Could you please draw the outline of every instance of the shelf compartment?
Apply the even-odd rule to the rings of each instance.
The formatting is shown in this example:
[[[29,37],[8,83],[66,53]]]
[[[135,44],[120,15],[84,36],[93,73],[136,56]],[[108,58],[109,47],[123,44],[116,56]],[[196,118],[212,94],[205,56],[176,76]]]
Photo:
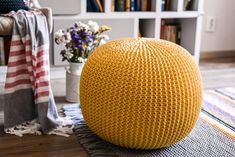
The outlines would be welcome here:
[[[155,34],[155,19],[140,19],[139,22],[139,32],[141,37],[143,37],[154,38]]]
[[[188,19],[183,18],[179,19],[163,19],[162,22],[165,21],[163,22],[167,25],[175,25],[180,27],[180,32],[175,32],[180,34],[178,34],[179,38],[180,42],[179,44],[187,50],[193,55],[195,54],[195,48],[196,32],[191,30],[196,30],[197,22],[197,18],[192,18]]]
[[[181,25],[178,21],[174,19],[170,19],[166,20],[165,19],[161,21],[161,27],[160,38],[166,40],[173,42],[180,45],[181,41]]]

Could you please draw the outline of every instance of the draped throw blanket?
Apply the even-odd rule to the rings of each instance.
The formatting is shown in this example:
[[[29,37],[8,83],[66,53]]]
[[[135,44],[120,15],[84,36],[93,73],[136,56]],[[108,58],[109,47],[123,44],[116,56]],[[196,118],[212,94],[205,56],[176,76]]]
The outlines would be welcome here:
[[[5,123],[4,121],[5,132],[21,136],[26,133],[36,134],[40,134],[40,130],[45,133],[51,133],[65,123],[58,115],[53,95],[50,87],[49,66],[49,37],[46,19],[44,15],[38,10],[25,11],[21,10],[19,11],[10,13],[14,20],[12,39],[10,47],[10,51],[7,72],[5,87],[5,98],[4,115]]]

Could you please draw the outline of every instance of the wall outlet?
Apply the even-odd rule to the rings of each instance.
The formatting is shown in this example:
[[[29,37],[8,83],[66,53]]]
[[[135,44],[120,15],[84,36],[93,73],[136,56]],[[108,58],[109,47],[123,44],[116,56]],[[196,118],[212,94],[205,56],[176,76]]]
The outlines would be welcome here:
[[[209,32],[215,32],[216,30],[216,17],[214,16],[207,16],[206,23],[206,31]]]

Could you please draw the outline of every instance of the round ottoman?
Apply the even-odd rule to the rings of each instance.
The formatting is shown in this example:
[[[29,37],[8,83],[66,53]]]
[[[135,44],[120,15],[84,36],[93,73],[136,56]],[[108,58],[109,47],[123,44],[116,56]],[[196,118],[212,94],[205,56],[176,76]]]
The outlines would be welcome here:
[[[192,130],[198,118],[202,102],[202,82],[200,73],[198,67],[189,53],[183,48],[173,43],[167,41],[161,40],[142,38],[136,39],[132,38],[111,41],[100,47],[90,56],[85,65],[82,72],[80,82],[80,99],[82,112],[86,123],[90,129],[100,137],[114,144],[129,148],[144,149],[155,149],[169,146],[185,138]]]

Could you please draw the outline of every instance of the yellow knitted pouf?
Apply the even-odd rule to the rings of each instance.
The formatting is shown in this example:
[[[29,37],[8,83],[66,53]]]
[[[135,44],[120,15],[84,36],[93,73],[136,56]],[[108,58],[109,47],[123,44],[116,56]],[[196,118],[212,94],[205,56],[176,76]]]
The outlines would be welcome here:
[[[87,61],[82,71],[80,83],[80,99],[82,112],[86,123],[93,132],[103,139],[108,141],[114,144],[129,148],[144,149],[153,149],[166,147],[179,141],[186,137],[193,128],[198,118],[202,101],[202,85],[201,76],[198,67],[194,62],[190,54],[183,48],[173,43],[167,41],[161,40],[142,38],[136,39],[130,38],[111,41],[94,51]]]

